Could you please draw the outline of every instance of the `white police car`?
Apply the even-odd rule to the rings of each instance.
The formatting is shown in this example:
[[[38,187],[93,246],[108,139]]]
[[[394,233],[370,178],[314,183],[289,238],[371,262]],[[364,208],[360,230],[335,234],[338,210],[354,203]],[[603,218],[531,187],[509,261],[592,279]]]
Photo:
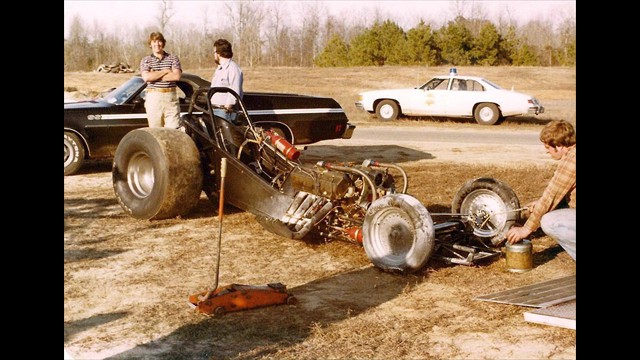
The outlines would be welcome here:
[[[535,97],[503,88],[481,77],[458,75],[456,68],[452,68],[449,75],[436,76],[424,84],[416,88],[381,90],[363,92],[359,94],[359,101],[355,103],[357,108],[376,114],[377,118],[383,121],[395,120],[399,115],[410,116],[472,117],[478,123],[484,125],[492,125],[501,123],[506,117],[530,114],[538,115],[544,112],[544,108]]]

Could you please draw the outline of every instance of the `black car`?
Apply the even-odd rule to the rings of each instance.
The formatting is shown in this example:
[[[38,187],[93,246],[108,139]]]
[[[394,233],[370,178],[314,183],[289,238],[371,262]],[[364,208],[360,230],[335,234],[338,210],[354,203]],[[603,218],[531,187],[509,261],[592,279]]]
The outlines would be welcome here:
[[[78,171],[86,159],[95,159],[112,158],[121,139],[132,130],[148,126],[144,104],[146,93],[146,82],[138,75],[133,77],[101,98],[64,104],[64,174],[69,175]],[[303,145],[331,139],[350,139],[356,126],[351,124],[338,102],[331,98],[293,94],[248,92],[244,94],[243,101],[249,114],[255,123],[263,127],[269,127],[295,145]],[[184,73],[177,83],[182,116],[186,114],[195,91],[201,88],[210,88],[210,82],[194,74]]]

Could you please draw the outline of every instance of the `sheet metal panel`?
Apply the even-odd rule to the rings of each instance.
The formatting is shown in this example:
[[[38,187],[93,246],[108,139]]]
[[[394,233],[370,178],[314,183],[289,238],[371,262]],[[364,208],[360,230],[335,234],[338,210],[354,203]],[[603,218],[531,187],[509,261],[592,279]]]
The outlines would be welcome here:
[[[543,308],[573,300],[576,298],[576,275],[572,275],[565,277],[547,281],[503,291],[481,296],[474,298],[476,300],[486,301],[509,304],[531,307]]]
[[[567,328],[576,330],[576,300],[571,301],[544,308],[534,310],[524,313],[524,317],[525,321],[542,324]]]

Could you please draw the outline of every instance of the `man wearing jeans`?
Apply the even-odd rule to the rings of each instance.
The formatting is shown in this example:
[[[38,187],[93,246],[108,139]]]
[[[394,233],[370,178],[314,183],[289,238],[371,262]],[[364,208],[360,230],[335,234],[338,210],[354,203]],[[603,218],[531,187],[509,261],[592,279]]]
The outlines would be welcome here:
[[[539,227],[548,235],[557,241],[571,257],[575,262],[576,258],[576,141],[575,130],[571,124],[563,120],[554,120],[549,123],[541,130],[540,139],[549,155],[555,160],[560,160],[552,178],[545,189],[541,197],[536,201],[528,205],[530,216],[522,227],[512,227],[507,234],[507,241],[511,244],[516,243],[527,237]]]
[[[242,100],[243,95],[243,72],[235,61],[232,60],[233,54],[231,43],[225,39],[218,39],[214,44],[214,60],[217,66],[211,81],[211,87],[226,87],[235,91]],[[237,114],[233,111],[236,104],[236,99],[231,93],[226,93],[218,92],[213,95],[211,101],[214,108],[214,115],[221,117],[233,123],[235,122]]]
[[[162,34],[158,32],[154,32],[150,34],[148,42],[152,50],[152,54],[145,57],[141,60],[140,68],[142,77],[147,83],[145,105],[149,127],[164,127],[176,129],[179,128],[180,110],[179,102],[176,91],[176,81],[180,80],[182,72],[181,65],[178,57],[165,52],[164,49],[166,42]]]

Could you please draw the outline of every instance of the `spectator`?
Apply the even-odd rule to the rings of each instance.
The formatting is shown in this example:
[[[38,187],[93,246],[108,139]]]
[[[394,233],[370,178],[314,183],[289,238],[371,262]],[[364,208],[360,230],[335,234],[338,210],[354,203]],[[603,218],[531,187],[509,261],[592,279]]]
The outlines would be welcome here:
[[[569,122],[562,120],[553,120],[542,128],[540,135],[540,139],[551,158],[560,161],[553,176],[538,200],[529,204],[528,208],[530,215],[522,227],[513,226],[507,233],[507,241],[511,244],[516,243],[527,237],[534,231],[541,227],[544,232],[558,242],[575,262],[576,258],[576,137],[574,128]]]
[[[141,76],[147,83],[145,105],[149,127],[164,127],[176,129],[179,128],[180,108],[176,90],[176,81],[180,80],[182,72],[181,64],[177,56],[167,53],[164,49],[166,42],[162,33],[158,32],[151,32],[148,42],[153,54],[147,56],[142,59],[140,64]]]
[[[218,39],[214,44],[214,59],[217,66],[211,81],[211,87],[226,87],[235,91],[242,100],[243,94],[243,75],[242,71],[235,61],[232,60],[233,54],[231,43],[225,39]],[[234,123],[237,113],[233,112],[236,104],[236,98],[230,93],[217,92],[213,95],[211,101],[214,108],[214,114]]]

